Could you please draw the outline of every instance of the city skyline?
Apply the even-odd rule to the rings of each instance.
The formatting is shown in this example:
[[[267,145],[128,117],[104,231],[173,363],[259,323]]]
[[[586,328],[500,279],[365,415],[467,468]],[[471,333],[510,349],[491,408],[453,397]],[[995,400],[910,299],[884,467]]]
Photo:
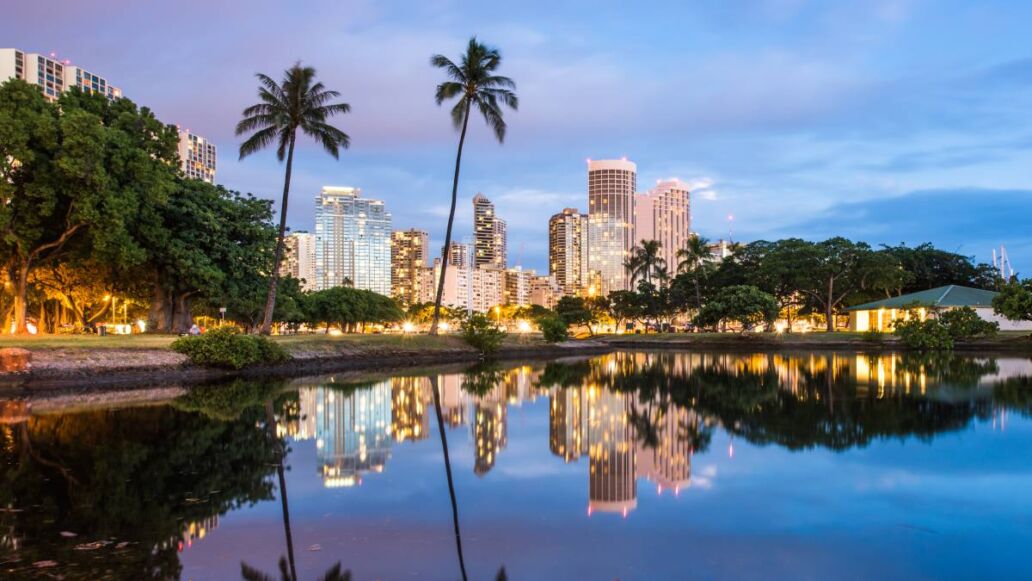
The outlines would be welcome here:
[[[1021,13],[1031,9],[998,3],[954,4],[941,9],[913,2],[886,0],[819,7],[803,2],[751,1],[744,16],[704,6],[654,5],[617,20],[563,6],[574,24],[563,35],[536,19],[534,5],[514,8],[503,21],[492,22],[492,7],[400,10],[363,3],[321,7],[330,17],[307,23],[259,4],[251,25],[271,19],[288,21],[302,30],[274,50],[247,44],[226,50],[239,36],[203,33],[225,29],[227,15],[216,13],[202,23],[166,6],[131,6],[113,20],[100,11],[59,8],[48,2],[15,6],[0,28],[3,45],[72,60],[116,83],[132,100],[152,108],[166,122],[185,122],[225,151],[237,148],[231,125],[251,98],[254,71],[276,74],[297,58],[312,66],[355,107],[343,124],[355,141],[341,163],[316,157],[312,143],[304,146],[295,171],[298,192],[334,182],[356,183],[396,208],[395,227],[429,229],[432,247],[440,247],[450,171],[446,151],[456,139],[432,101],[433,71],[425,64],[429,54],[461,45],[471,29],[504,51],[525,103],[510,122],[511,135],[504,148],[488,144],[486,132],[473,130],[470,141],[482,151],[463,171],[457,224],[471,223],[468,202],[478,190],[488,194],[508,221],[510,251],[526,269],[547,270],[547,217],[565,207],[581,207],[579,160],[628,155],[642,165],[641,184],[677,176],[699,193],[692,207],[698,231],[709,238],[725,238],[727,214],[734,214],[736,240],[793,236],[817,239],[839,234],[875,243],[930,242],[989,262],[991,249],[1005,243],[1018,271],[1028,268],[1032,237],[1012,221],[1032,210],[1026,170],[1030,155],[1027,118],[1028,55],[1019,50]],[[273,199],[280,169],[270,164],[221,159],[218,183]],[[642,71],[632,64],[657,52],[628,40],[625,46],[602,43],[602,37],[625,37],[663,21],[688,21],[706,34],[664,40],[663,55]],[[140,66],[148,44],[167,41],[188,22],[201,39],[179,47],[180,55],[157,66]],[[315,212],[310,199],[299,198],[288,221],[294,230],[306,229]],[[389,54],[397,65],[378,71],[363,54]],[[572,106],[575,86],[608,97]],[[36,21],[46,16],[52,38],[12,23]],[[927,212],[919,223],[907,219],[930,205],[951,207],[952,212]],[[141,23],[161,19],[171,25],[143,36]],[[670,91],[655,91],[657,78],[674,83]],[[676,89],[698,78],[705,90]],[[342,62],[327,57],[341,50],[355,56]],[[345,22],[344,31],[326,31],[329,22]],[[219,96],[198,106],[201,90]],[[968,44],[946,41],[961,36],[976,40]],[[99,33],[75,35],[85,25]]]

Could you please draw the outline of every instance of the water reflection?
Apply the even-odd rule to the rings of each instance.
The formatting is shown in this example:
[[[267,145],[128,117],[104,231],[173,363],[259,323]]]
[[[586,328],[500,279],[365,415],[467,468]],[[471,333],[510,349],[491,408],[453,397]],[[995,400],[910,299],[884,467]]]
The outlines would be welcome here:
[[[654,489],[664,504],[679,495],[694,498],[707,479],[693,472],[693,461],[707,453],[718,435],[737,441],[795,451],[817,449],[844,451],[889,438],[931,440],[979,421],[999,432],[1032,414],[1032,360],[1016,358],[835,353],[775,354],[679,353],[625,353],[545,364],[480,368],[461,373],[409,375],[346,386],[332,378],[298,380],[297,384],[241,382],[199,389],[167,406],[40,415],[19,401],[0,404],[0,572],[14,577],[53,570],[66,577],[175,578],[182,572],[181,554],[210,539],[232,511],[274,499],[282,506],[283,531],[276,531],[274,554],[285,554],[287,575],[296,578],[286,480],[301,478],[326,488],[388,485],[373,476],[391,470],[392,455],[410,447],[438,450],[430,414],[440,411],[441,433],[458,431],[461,472],[477,475],[470,481],[458,478],[453,510],[479,486],[483,496],[493,482],[506,480],[505,463],[526,443],[555,465],[577,472],[580,494],[579,519],[621,522],[604,513],[640,520],[639,489]],[[517,407],[547,402],[547,429],[510,427]],[[300,453],[310,458],[301,477],[284,475]],[[335,490],[345,498],[356,498],[356,490]],[[306,442],[292,453],[287,445]],[[477,518],[467,507],[463,519]]]

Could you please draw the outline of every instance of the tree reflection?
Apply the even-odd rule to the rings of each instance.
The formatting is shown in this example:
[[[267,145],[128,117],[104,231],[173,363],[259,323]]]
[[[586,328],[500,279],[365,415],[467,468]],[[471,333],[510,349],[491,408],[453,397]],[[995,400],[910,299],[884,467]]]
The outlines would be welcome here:
[[[455,491],[446,434],[441,407],[441,399],[437,375],[430,375],[430,381],[432,394],[441,443],[451,504],[456,548],[461,574],[464,581],[468,579],[463,555],[457,503]]]
[[[0,451],[0,504],[9,510],[3,513],[4,551],[9,554],[4,574],[28,573],[36,561],[55,561],[67,575],[90,578],[177,579],[181,569],[177,552],[217,524],[217,517],[230,510],[271,498],[272,490],[267,477],[276,452],[274,439],[254,427],[261,410],[247,410],[235,421],[217,421],[200,414],[182,413],[166,406],[134,409],[95,411],[35,417],[16,425],[2,427],[4,445]]]

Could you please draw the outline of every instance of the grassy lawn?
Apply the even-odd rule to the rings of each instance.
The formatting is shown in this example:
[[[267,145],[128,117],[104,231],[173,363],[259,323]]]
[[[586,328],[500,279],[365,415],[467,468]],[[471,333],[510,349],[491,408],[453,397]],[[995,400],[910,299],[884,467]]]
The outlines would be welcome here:
[[[447,335],[436,337],[425,335],[378,335],[372,334],[332,335],[314,334],[273,336],[273,340],[282,344],[290,351],[322,351],[374,349],[380,348],[401,349],[438,350],[461,348],[466,345],[458,335]],[[31,349],[64,349],[68,348],[105,349],[165,349],[179,336],[171,335],[143,335],[111,335],[102,337],[95,335],[66,335],[0,336],[0,347],[21,347]],[[506,346],[530,346],[544,344],[539,334],[513,335],[508,336],[505,341]]]

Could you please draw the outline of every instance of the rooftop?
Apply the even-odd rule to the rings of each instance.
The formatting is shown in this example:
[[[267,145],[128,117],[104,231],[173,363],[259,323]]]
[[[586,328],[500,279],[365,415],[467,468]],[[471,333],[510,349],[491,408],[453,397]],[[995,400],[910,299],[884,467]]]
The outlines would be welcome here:
[[[990,307],[993,299],[998,293],[991,291],[955,285],[949,285],[850,307],[846,311],[874,310],[884,308],[906,308],[915,306],[932,307]]]

